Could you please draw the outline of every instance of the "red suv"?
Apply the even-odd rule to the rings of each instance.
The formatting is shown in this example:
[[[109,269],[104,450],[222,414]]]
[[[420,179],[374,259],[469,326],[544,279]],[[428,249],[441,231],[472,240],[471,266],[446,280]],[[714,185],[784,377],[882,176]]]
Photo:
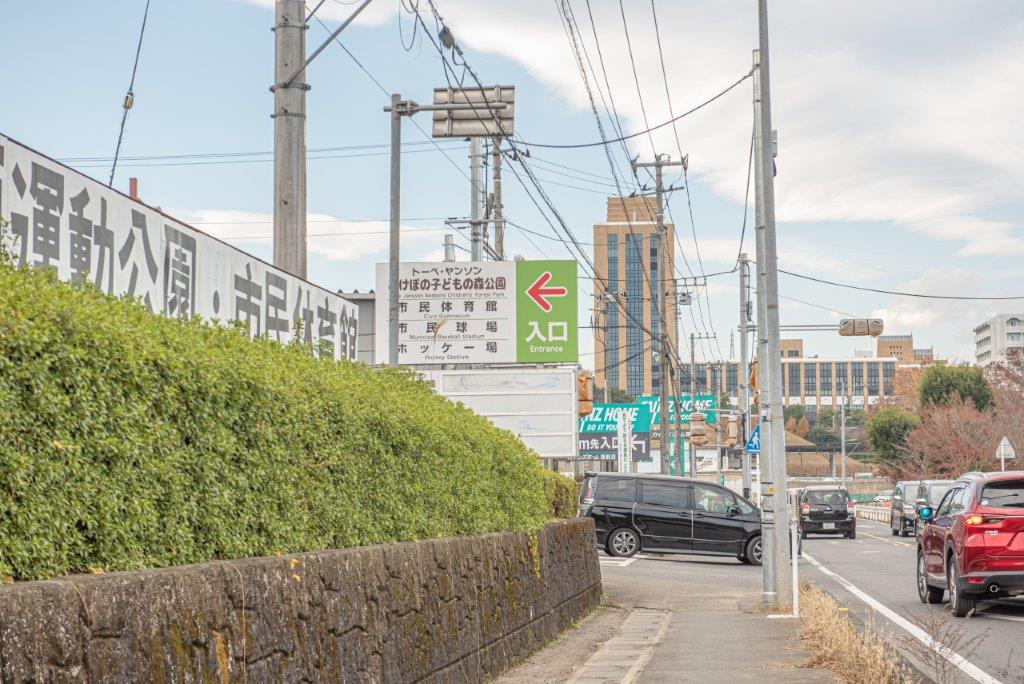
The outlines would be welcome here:
[[[987,473],[968,473],[957,480],[935,509],[920,499],[917,510],[921,528],[918,538],[917,581],[919,596],[923,603],[940,603],[947,588],[954,616],[962,617],[971,612],[980,600],[1024,595],[1024,471]]]

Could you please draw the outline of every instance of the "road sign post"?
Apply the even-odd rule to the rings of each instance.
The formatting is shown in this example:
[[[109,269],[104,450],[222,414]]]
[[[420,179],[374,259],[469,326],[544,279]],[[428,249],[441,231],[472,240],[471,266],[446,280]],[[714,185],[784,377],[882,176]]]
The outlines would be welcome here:
[[[1006,436],[1004,436],[999,444],[997,448],[997,457],[999,458],[1000,462],[1001,471],[1005,471],[1005,463],[1007,459],[1011,460],[1015,458],[1015,450],[1014,448]]]

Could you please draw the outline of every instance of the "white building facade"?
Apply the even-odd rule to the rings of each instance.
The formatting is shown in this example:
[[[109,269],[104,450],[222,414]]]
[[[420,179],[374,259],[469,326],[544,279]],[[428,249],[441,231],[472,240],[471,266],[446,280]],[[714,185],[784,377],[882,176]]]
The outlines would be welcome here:
[[[1024,350],[1024,314],[1001,314],[991,318],[974,328],[975,340],[975,353],[976,363],[981,366],[1005,361],[1009,350]]]

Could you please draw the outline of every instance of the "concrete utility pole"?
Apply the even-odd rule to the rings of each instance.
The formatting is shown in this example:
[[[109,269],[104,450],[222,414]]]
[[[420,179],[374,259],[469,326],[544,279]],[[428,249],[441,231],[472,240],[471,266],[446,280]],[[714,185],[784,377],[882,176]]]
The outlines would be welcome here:
[[[739,344],[740,396],[741,421],[740,440],[743,446],[742,457],[742,489],[744,498],[750,498],[752,481],[751,472],[751,459],[745,448],[746,442],[750,434],[750,400],[748,339],[750,316],[749,287],[749,264],[746,253],[741,253],[739,257],[740,292]]]
[[[481,138],[473,136],[470,140],[471,175],[471,208],[470,215],[471,237],[471,260],[475,262],[481,261],[481,242],[482,226],[481,222],[483,218],[485,201],[483,183],[483,159]]]
[[[493,189],[492,212],[494,231],[494,250],[497,260],[504,261],[505,257],[503,242],[504,230],[501,178],[501,152],[500,145],[501,139],[496,136],[493,140]]]
[[[758,331],[760,348],[765,352],[759,355],[759,370],[766,381],[762,387],[762,411],[767,408],[768,441],[762,440],[762,454],[767,454],[770,467],[767,481],[762,474],[762,487],[772,508],[764,507],[762,517],[763,568],[765,584],[764,601],[788,605],[793,601],[791,584],[786,581],[785,572],[790,560],[788,485],[783,412],[781,355],[774,203],[774,170],[770,100],[770,90],[767,0],[759,0],[759,49],[754,52],[755,100],[755,139],[757,218],[756,234],[758,250],[757,261],[759,285],[759,310]]]
[[[845,378],[840,378],[840,393],[842,397],[840,416],[841,446],[841,482],[842,486],[846,487],[846,426],[845,422],[846,414],[846,407]]]
[[[661,437],[661,474],[668,474],[669,418],[668,391],[668,359],[669,353],[666,285],[671,281],[671,265],[666,258],[668,244],[666,227],[664,221],[664,204],[663,167],[683,166],[684,161],[670,162],[668,155],[657,155],[653,162],[644,163],[632,162],[633,171],[639,168],[653,167],[655,171],[657,210],[658,260],[658,277],[652,279],[651,285],[658,304],[658,310],[662,324],[658,330],[657,340],[652,338],[652,352],[656,350],[659,366],[659,394]],[[678,422],[680,411],[677,405],[676,418]]]
[[[399,308],[400,231],[401,139],[401,124],[404,104],[399,94],[392,94],[390,111],[391,119],[390,189],[389,263],[389,316],[388,321],[389,338],[388,361],[389,365],[398,365],[399,351]]]
[[[274,95],[274,210],[273,265],[302,279],[307,277],[306,242],[306,131],[305,126],[306,96],[309,86],[304,82],[305,42],[305,6],[303,0],[277,0],[275,11],[275,84],[272,88]]]

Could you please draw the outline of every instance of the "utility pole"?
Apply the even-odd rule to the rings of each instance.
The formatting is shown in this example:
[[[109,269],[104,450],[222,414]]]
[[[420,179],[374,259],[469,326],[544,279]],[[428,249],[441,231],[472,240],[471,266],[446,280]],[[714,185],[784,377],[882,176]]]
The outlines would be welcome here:
[[[750,399],[748,338],[750,315],[749,288],[749,264],[746,253],[740,253],[739,258],[740,292],[739,345],[740,395],[741,421],[740,439],[743,445],[742,458],[742,489],[744,498],[750,498],[752,481],[750,455],[746,450],[745,446],[750,433],[749,420]]]
[[[391,119],[390,182],[389,271],[389,316],[388,320],[389,336],[388,363],[393,366],[398,364],[399,334],[399,313],[400,223],[400,190],[401,178],[400,173],[401,151],[401,119],[404,112],[403,107],[408,103],[402,103],[400,94],[392,94],[390,111]]]
[[[483,185],[483,159],[481,138],[473,136],[470,140],[471,175],[471,208],[470,215],[471,237],[471,260],[475,262],[482,260],[481,251],[481,245],[482,223],[485,201]]]
[[[715,339],[715,335],[698,335],[691,332],[690,339],[690,391],[691,413],[695,410],[697,391],[697,381],[695,369],[695,347],[697,341]],[[691,474],[695,474],[695,466],[696,448],[691,438],[689,444]],[[720,453],[718,459],[720,470]],[[681,409],[677,413],[681,413]]]
[[[444,262],[455,262],[455,251],[454,236],[450,233],[444,235]]]
[[[841,485],[845,487],[846,483],[846,405],[845,378],[840,378],[840,392],[842,396],[842,400],[840,416],[841,446]]]
[[[271,89],[274,95],[274,195],[273,261],[275,266],[300,278],[307,277],[306,244],[306,93],[310,88],[305,82],[305,3],[301,0],[277,0],[275,10],[275,84]]]
[[[494,250],[497,260],[504,261],[505,257],[503,242],[504,230],[501,178],[501,160],[500,138],[496,136],[493,140],[493,187],[492,214],[494,229]]]
[[[788,485],[783,412],[779,318],[777,260],[774,207],[774,169],[771,119],[767,0],[759,0],[759,49],[754,52],[755,102],[755,139],[757,219],[756,234],[758,250],[757,261],[759,285],[759,317],[758,324],[759,344],[764,353],[759,355],[759,368],[764,378],[762,412],[767,407],[768,442],[762,441],[762,454],[767,454],[770,465],[769,480],[762,479],[762,487],[772,508],[764,507],[762,517],[763,568],[765,588],[764,601],[787,605],[793,601],[792,588],[784,576],[790,560]]]
[[[671,162],[669,156],[658,154],[653,162],[644,163],[632,162],[633,171],[639,168],[653,167],[655,171],[657,210],[658,260],[658,270],[657,277],[652,279],[651,285],[658,304],[659,313],[662,325],[658,327],[657,339],[652,339],[652,349],[657,351],[659,370],[659,394],[661,437],[661,474],[668,474],[669,416],[668,393],[668,348],[668,323],[666,285],[670,281],[671,265],[666,258],[668,245],[667,230],[664,221],[664,204],[663,167],[683,166],[684,161]],[[676,418],[679,421],[680,409],[677,405]]]

